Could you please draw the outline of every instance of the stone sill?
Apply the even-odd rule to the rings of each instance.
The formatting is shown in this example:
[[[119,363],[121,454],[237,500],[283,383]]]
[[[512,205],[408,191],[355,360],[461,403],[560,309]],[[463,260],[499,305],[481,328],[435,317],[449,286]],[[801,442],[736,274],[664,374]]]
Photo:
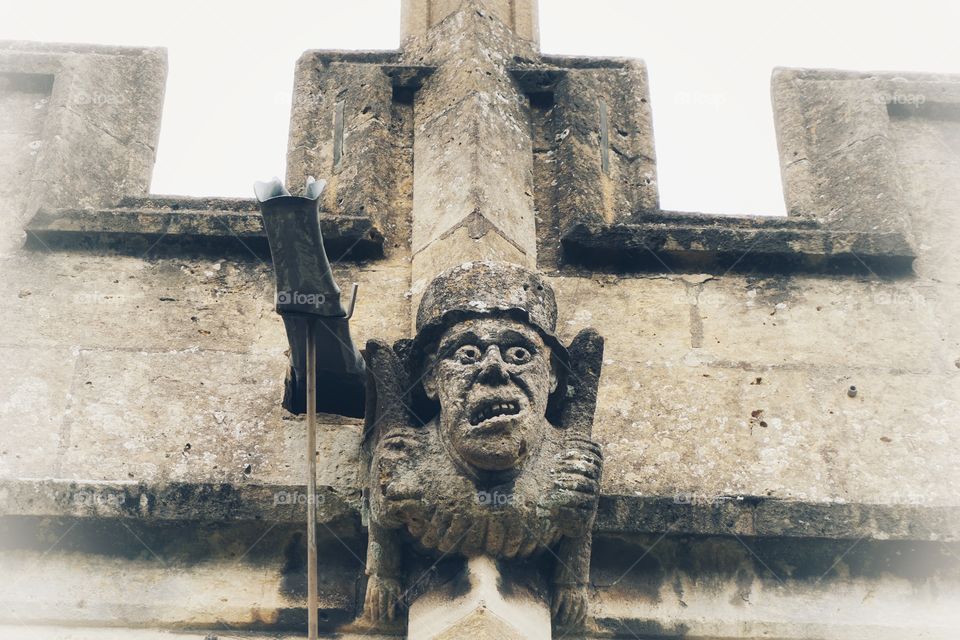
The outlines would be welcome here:
[[[729,535],[759,537],[896,540],[960,542],[960,506],[824,502],[816,502],[754,496],[723,496],[711,501],[678,499],[672,496],[649,496],[605,495],[601,498],[595,532],[599,534]],[[305,486],[296,485],[104,482],[47,479],[0,479],[0,513],[7,517],[99,519],[133,519],[148,522],[242,522],[299,523],[305,521]],[[360,521],[360,490],[323,486],[318,488],[318,518],[324,525]]]
[[[909,240],[902,233],[836,230],[826,228],[814,220],[794,217],[732,216],[660,212],[634,215],[628,223],[608,224],[574,223],[561,236],[565,262],[583,266],[641,271],[667,269],[684,272],[723,273],[728,271],[799,272],[813,273],[909,275],[916,255]]]
[[[143,198],[123,198],[115,209],[41,209],[26,227],[28,248],[84,250],[107,250],[138,255],[153,251],[160,253],[171,250],[203,253],[228,251],[269,259],[269,252],[257,203],[254,199],[226,198],[197,198],[173,196],[152,196]],[[321,226],[326,250],[331,261],[376,258],[383,256],[384,237],[367,216],[356,216],[321,214]]]

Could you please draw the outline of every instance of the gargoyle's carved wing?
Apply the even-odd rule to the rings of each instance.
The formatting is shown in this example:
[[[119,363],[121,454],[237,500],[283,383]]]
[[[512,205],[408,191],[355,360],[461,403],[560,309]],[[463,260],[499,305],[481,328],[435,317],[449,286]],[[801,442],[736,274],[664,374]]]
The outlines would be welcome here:
[[[567,397],[560,410],[559,426],[567,430],[571,436],[591,437],[604,349],[604,340],[595,329],[587,328],[579,332],[568,348],[569,356],[569,369],[567,373]]]
[[[410,399],[410,388],[406,346],[410,341],[401,341],[392,347],[382,340],[369,340],[364,353],[366,362],[367,382],[364,439],[365,446],[375,443],[379,434],[397,427],[411,426]]]

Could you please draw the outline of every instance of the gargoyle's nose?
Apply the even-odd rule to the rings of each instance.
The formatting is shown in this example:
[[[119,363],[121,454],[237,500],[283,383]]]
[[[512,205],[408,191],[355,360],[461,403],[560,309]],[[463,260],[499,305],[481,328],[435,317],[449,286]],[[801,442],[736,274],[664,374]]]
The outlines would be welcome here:
[[[501,356],[499,349],[496,345],[491,345],[487,350],[481,362],[481,370],[478,378],[481,382],[492,385],[502,384],[506,383],[509,379],[505,364]]]

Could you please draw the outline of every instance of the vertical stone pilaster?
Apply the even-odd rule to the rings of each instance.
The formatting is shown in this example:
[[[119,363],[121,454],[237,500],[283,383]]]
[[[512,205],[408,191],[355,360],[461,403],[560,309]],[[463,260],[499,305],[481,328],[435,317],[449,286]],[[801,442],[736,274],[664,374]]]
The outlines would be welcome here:
[[[424,34],[431,28],[458,10],[463,3],[463,0],[402,0],[401,11],[401,40]],[[539,37],[538,4],[536,0],[481,0],[482,6],[493,14],[513,31],[518,37],[538,45]]]
[[[443,269],[471,260],[498,260],[536,268],[537,239],[534,200],[534,159],[530,101],[510,70],[516,59],[536,59],[536,0],[405,0],[403,6],[404,61],[409,64],[426,65],[434,69],[415,94],[413,113],[412,291],[412,310],[417,310],[422,289]],[[504,574],[492,559],[471,557],[457,587],[439,585],[413,601],[409,613],[408,638],[437,640],[460,638],[531,638],[550,640],[551,618],[547,595],[542,583],[528,584]],[[458,590],[465,581],[471,585],[465,594]]]
[[[508,261],[533,267],[536,263],[536,235],[533,193],[533,154],[528,100],[507,68],[515,55],[530,56],[537,55],[529,44],[515,37],[508,26],[482,1],[465,2],[457,13],[449,16],[422,38],[409,41],[404,56],[437,67],[417,94],[414,107],[414,180],[412,250],[414,258],[412,279],[415,291],[444,269],[467,260],[488,259]]]

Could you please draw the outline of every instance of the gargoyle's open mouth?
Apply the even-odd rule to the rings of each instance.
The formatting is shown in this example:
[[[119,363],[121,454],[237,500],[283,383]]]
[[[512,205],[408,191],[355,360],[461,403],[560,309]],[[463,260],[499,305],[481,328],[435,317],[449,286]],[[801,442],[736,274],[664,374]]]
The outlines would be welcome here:
[[[476,426],[485,421],[501,416],[519,415],[521,409],[519,401],[506,400],[508,401],[489,401],[481,403],[473,412],[470,417],[470,421],[471,425]]]

